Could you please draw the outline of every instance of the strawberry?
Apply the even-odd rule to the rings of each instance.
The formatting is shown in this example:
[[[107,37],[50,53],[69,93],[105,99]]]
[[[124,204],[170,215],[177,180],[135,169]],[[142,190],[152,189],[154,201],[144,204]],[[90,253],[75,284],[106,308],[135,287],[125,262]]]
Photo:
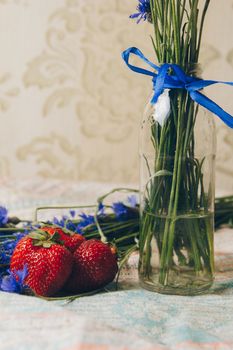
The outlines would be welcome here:
[[[24,281],[24,285],[27,285],[36,295],[45,296],[52,296],[61,289],[68,278],[72,270],[73,261],[73,257],[70,251],[60,244],[56,243],[57,238],[56,234],[52,236],[44,231],[38,230],[31,233],[23,238],[18,242],[11,258],[10,268],[17,279],[17,271],[22,270],[26,265],[27,269],[27,274]]]
[[[115,252],[109,245],[95,239],[91,239],[86,241],[81,244],[77,250],[73,253],[74,263],[72,273],[67,282],[65,286],[66,290],[73,293],[80,292],[95,290],[104,286],[111,282],[114,278],[118,270],[117,260]]]
[[[43,231],[47,232],[51,235],[54,235],[56,232],[59,236],[59,239],[63,242],[64,246],[72,252],[74,252],[80,245],[85,239],[81,234],[73,233],[72,232],[62,228],[54,226],[44,226],[40,228]]]

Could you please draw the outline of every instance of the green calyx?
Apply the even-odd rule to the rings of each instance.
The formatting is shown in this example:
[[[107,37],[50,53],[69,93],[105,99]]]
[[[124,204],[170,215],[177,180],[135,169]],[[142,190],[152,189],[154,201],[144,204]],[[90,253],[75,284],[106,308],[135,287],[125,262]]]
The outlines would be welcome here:
[[[38,229],[37,231],[30,232],[28,236],[28,237],[32,238],[33,242],[33,245],[36,246],[40,247],[49,248],[54,244],[61,244],[63,243],[60,238],[59,234],[56,232],[52,235],[51,236],[48,232],[41,230]]]

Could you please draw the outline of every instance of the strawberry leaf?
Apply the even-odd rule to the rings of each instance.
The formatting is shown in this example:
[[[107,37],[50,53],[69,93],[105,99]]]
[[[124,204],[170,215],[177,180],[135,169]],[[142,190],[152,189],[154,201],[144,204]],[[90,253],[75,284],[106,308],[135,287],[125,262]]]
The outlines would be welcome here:
[[[47,234],[45,234],[45,232],[40,231],[42,232],[40,232],[39,230],[37,231],[30,232],[28,236],[33,239],[36,240],[46,240],[47,238]]]

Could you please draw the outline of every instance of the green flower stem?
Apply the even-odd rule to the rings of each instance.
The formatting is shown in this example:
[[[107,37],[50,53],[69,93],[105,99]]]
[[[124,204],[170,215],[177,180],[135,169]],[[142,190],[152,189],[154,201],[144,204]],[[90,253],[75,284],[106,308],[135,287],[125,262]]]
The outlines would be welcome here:
[[[177,209],[180,177],[181,163],[183,153],[182,149],[180,145],[182,145],[181,132],[182,115],[178,115],[178,122],[177,137],[175,157],[174,164],[174,171],[173,175],[171,193],[168,208],[168,213],[163,238],[162,249],[160,261],[160,276],[159,280],[161,284],[165,284],[167,279],[167,275],[170,264],[172,253],[175,225],[175,221]]]
[[[79,206],[75,205],[52,205],[50,206],[41,206],[36,208],[34,216],[36,223],[38,220],[38,215],[39,211],[45,211],[43,210],[49,211],[47,210],[70,209],[77,209],[90,208],[94,208],[97,206],[95,205],[83,205]]]
[[[135,232],[127,235],[122,236],[122,237],[115,239],[114,243],[115,242],[117,244],[121,242],[127,241],[129,238],[135,238],[138,233],[139,232]]]
[[[195,62],[199,61],[198,60],[199,55],[200,51],[201,42],[202,36],[204,25],[205,19],[210,2],[210,0],[205,0],[205,4],[201,19],[201,21],[199,35],[197,49],[196,53],[196,57]]]
[[[19,232],[25,232],[25,229],[27,228],[19,228],[15,227],[11,227],[9,228],[0,228],[0,236],[2,231],[3,235],[5,231],[6,232],[10,232],[14,233]],[[5,234],[4,237],[6,237]]]
[[[175,62],[173,63],[180,63],[180,33],[178,21],[178,17],[176,9],[176,0],[170,0],[172,16],[172,20],[174,33],[174,46],[175,58]]]
[[[97,200],[98,203],[103,203],[106,198],[113,194],[117,192],[118,193],[138,193],[138,190],[133,188],[119,187],[120,188],[115,188],[104,195],[99,197]]]

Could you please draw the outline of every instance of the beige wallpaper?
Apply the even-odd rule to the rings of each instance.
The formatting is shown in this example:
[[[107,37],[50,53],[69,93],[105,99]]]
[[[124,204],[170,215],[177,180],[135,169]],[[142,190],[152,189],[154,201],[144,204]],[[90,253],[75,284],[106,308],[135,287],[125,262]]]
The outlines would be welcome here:
[[[138,182],[138,128],[144,106],[151,89],[151,82],[146,78],[135,75],[125,68],[120,56],[122,50],[130,46],[138,46],[152,59],[152,54],[149,36],[150,26],[146,22],[138,26],[127,18],[134,9],[137,0],[0,0],[0,43],[1,47],[0,66],[0,117],[1,123],[0,156],[0,176],[22,178],[35,176],[84,180],[93,180],[115,182]],[[233,0],[212,0],[208,16],[201,61],[204,68],[204,77],[219,79],[233,80],[233,48],[232,35],[233,13]],[[219,188],[233,192],[233,132],[218,121],[218,139],[217,184]],[[233,114],[233,88],[210,88],[208,94]]]

